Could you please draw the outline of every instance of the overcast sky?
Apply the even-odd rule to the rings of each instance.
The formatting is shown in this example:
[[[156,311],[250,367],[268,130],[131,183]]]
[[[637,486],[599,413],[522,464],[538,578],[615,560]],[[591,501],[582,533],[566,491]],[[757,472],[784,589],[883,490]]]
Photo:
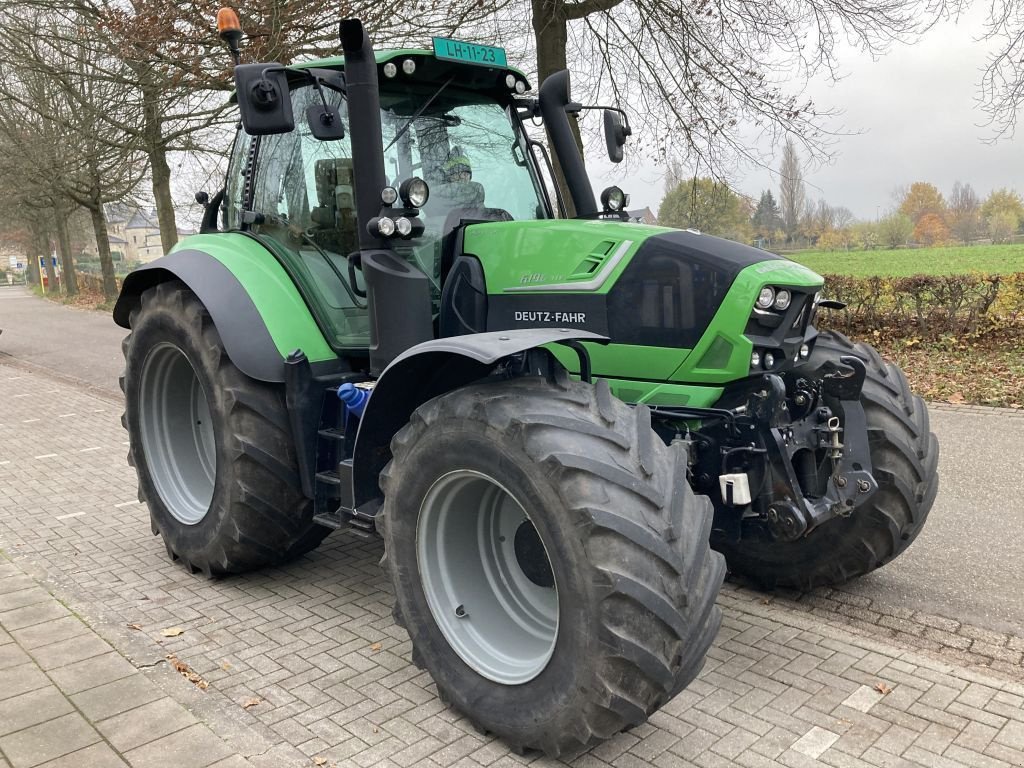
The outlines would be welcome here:
[[[930,181],[947,196],[955,180],[970,182],[982,198],[993,188],[1012,186],[1024,192],[1024,141],[1007,138],[992,146],[981,141],[991,133],[982,125],[985,117],[976,104],[977,85],[990,45],[976,41],[982,30],[986,3],[974,3],[975,11],[958,22],[942,22],[914,46],[897,46],[878,61],[848,48],[840,54],[840,69],[845,75],[839,83],[814,82],[808,92],[819,107],[835,107],[844,110],[831,127],[860,132],[837,138],[832,165],[805,169],[808,197],[823,197],[831,204],[849,207],[858,218],[871,219],[893,205],[893,188],[919,180]],[[631,208],[650,206],[655,213],[663,195],[662,169],[643,164],[624,178],[607,172],[611,166],[591,161],[598,191],[603,183],[619,183],[631,196]],[[778,180],[765,169],[752,168],[735,174],[736,187],[756,199],[762,189],[771,188],[778,199]],[[778,158],[771,163],[777,170]]]

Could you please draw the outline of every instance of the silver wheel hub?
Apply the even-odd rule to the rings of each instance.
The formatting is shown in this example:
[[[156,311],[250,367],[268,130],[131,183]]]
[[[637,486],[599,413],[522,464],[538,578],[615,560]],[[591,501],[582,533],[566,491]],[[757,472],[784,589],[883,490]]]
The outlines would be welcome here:
[[[149,475],[163,504],[174,518],[185,525],[197,525],[206,515],[212,501],[216,471],[216,447],[213,425],[206,394],[189,360],[179,348],[169,343],[160,343],[151,350],[143,363],[139,395],[139,415],[142,446]]]
[[[422,502],[417,529],[417,557],[422,586],[433,617],[449,644],[466,664],[487,679],[507,685],[523,684],[541,674],[553,654],[558,631],[558,593],[546,550],[523,506],[496,479],[472,470],[456,470],[436,479]]]

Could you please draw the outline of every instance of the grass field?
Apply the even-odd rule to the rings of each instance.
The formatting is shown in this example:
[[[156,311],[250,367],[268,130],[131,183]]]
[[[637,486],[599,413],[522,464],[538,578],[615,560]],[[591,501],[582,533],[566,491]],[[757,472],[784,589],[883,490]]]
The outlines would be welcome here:
[[[997,274],[1024,272],[1024,244],[938,247],[934,248],[837,252],[803,251],[784,255],[822,274],[844,274],[861,277],[876,276],[907,276],[917,274],[954,274],[970,272]]]

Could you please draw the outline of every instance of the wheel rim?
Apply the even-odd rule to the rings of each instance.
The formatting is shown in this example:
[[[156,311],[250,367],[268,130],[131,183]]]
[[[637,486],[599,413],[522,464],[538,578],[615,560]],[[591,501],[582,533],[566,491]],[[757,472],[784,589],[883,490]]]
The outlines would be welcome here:
[[[142,445],[149,475],[163,504],[174,518],[185,525],[196,525],[206,516],[212,500],[216,473],[216,452],[213,425],[206,394],[191,363],[179,348],[169,343],[162,343],[153,348],[145,359],[141,377],[139,410]]]
[[[417,555],[422,587],[433,617],[449,644],[468,665],[485,678],[507,685],[527,683],[541,673],[553,654],[558,632],[558,593],[547,553],[525,508],[499,483],[483,473],[460,469],[442,476],[430,487],[421,506],[417,532]]]

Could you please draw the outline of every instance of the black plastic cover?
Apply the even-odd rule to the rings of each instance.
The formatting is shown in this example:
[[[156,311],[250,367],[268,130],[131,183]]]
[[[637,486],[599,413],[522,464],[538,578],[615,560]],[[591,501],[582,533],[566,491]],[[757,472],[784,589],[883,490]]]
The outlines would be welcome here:
[[[433,320],[431,312],[430,281],[424,273],[389,250],[365,250],[360,253],[363,276],[367,287],[370,328],[370,346],[369,351],[372,374],[378,375],[401,353],[418,344],[433,339]]]
[[[487,323],[487,298],[485,278],[483,268],[475,256],[462,255],[457,257],[447,277],[442,291],[439,324],[439,336],[446,337],[485,332]]]
[[[295,125],[286,73],[279,63],[256,63],[235,66],[236,93],[242,123],[246,133],[252,136],[287,133],[294,130]]]
[[[701,338],[739,272],[750,265],[780,258],[768,252],[738,243],[693,232],[679,231],[651,237],[643,243],[609,294],[607,307],[608,333],[615,343],[663,347],[692,348]]]

